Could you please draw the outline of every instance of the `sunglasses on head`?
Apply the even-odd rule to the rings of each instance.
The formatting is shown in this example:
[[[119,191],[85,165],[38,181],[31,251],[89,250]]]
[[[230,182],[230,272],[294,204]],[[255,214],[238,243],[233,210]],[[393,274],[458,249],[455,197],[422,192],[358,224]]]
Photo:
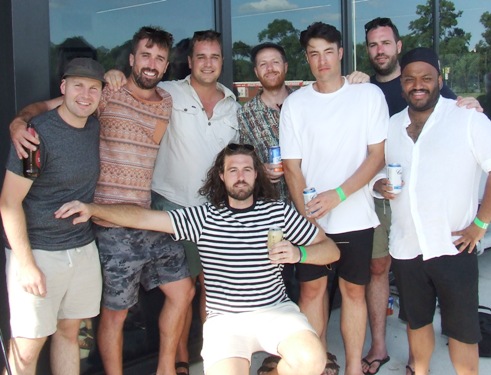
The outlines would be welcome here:
[[[251,152],[255,150],[254,146],[250,144],[245,144],[229,143],[226,148],[231,151],[246,150]]]
[[[372,20],[365,24],[364,28],[366,33],[372,29],[377,27],[381,27],[385,26],[394,27],[394,26],[390,18],[383,18],[379,17]]]

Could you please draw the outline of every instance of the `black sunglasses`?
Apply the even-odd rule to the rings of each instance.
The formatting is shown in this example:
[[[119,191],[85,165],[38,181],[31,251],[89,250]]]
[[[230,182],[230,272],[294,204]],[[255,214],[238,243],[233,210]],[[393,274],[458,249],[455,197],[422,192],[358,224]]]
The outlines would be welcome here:
[[[364,27],[366,33],[372,29],[377,27],[381,27],[385,26],[394,27],[394,25],[391,20],[392,19],[383,17],[385,18],[378,17],[366,23]]]
[[[246,150],[252,152],[255,150],[254,146],[250,144],[245,144],[229,143],[226,148],[231,151]]]

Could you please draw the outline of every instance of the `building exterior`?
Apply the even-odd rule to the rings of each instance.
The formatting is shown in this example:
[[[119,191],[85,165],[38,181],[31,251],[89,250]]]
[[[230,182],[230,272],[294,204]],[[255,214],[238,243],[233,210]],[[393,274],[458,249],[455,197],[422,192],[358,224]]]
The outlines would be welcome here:
[[[390,17],[397,26],[407,47],[421,45],[432,47],[439,52],[447,83],[457,94],[478,95],[484,92],[483,76],[491,70],[491,4],[489,0],[413,0],[402,2],[390,0],[161,0],[154,1],[132,0],[3,0],[0,4],[0,80],[2,89],[0,94],[0,178],[2,182],[9,141],[8,124],[18,110],[30,103],[58,95],[59,75],[65,62],[76,56],[89,56],[97,58],[108,69],[114,67],[126,69],[128,42],[139,27],[146,25],[159,26],[174,34],[175,41],[169,78],[181,78],[181,67],[187,68],[186,41],[197,30],[214,29],[220,31],[223,39],[224,67],[221,80],[226,86],[235,88],[242,103],[256,94],[258,87],[248,55],[251,47],[263,41],[279,42],[285,47],[289,60],[289,71],[287,77],[293,87],[298,87],[312,79],[298,42],[298,33],[316,20],[332,24],[342,31],[344,48],[343,71],[348,73],[356,69],[370,73],[365,50],[364,24],[375,17]],[[0,324],[4,337],[8,338],[8,313],[5,282],[3,275],[0,279]],[[199,348],[199,332],[194,332],[191,345]],[[452,27],[442,28],[448,18],[453,19]],[[88,363],[84,374],[96,373]],[[1,251],[0,269],[4,269],[5,259]],[[142,358],[154,349],[135,355]],[[153,318],[145,315],[143,324],[152,324],[145,320]],[[135,324],[141,324],[141,316]]]

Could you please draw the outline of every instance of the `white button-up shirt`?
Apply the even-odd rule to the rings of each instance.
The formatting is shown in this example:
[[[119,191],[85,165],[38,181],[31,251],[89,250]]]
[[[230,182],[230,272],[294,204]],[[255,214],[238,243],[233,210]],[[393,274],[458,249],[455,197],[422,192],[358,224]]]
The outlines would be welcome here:
[[[392,221],[389,246],[391,255],[397,259],[412,259],[422,254],[424,260],[446,255],[454,255],[459,253],[453,243],[457,237],[452,237],[451,232],[466,228],[473,220],[477,212],[479,182],[483,170],[487,172],[491,171],[491,123],[483,114],[476,111],[457,107],[455,101],[440,97],[434,111],[428,119],[416,143],[407,135],[407,128],[410,124],[407,108],[391,118],[386,146],[386,163],[400,163],[402,167],[404,185],[401,193],[391,202],[392,212]]]

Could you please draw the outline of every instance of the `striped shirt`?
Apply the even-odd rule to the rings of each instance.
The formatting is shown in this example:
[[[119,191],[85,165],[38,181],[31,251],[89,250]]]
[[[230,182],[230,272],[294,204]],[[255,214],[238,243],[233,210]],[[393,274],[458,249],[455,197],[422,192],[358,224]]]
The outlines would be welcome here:
[[[173,236],[175,240],[189,240],[197,244],[204,272],[206,292],[206,307],[208,316],[227,313],[241,313],[275,305],[289,300],[286,294],[281,272],[282,266],[271,263],[268,257],[267,240],[269,227],[277,226],[282,228],[285,239],[296,245],[309,245],[317,235],[318,229],[291,207],[280,201],[264,201],[260,200],[248,209],[239,210],[224,206],[219,208],[209,203],[199,206],[190,207],[169,212],[175,232]]]

